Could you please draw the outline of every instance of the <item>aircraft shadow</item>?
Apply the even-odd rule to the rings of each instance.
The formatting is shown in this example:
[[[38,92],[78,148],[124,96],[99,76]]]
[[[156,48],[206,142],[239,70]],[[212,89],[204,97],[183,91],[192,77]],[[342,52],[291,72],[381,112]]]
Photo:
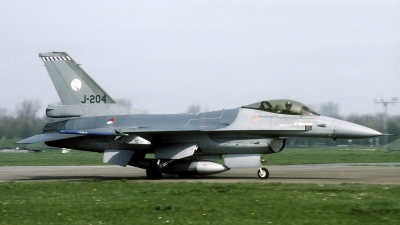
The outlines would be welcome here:
[[[132,177],[118,176],[34,176],[30,178],[18,179],[14,181],[121,181],[125,180],[130,181],[151,181],[153,180],[148,180],[146,176],[136,176]],[[190,181],[208,181],[227,180],[233,181],[248,180],[262,180],[255,176],[253,177],[245,176],[204,176],[198,175],[187,178],[180,178],[174,175],[163,175],[161,181],[183,181],[181,182]],[[301,180],[350,180],[347,178],[323,177],[276,177],[272,176],[267,180],[272,180],[275,182],[279,182],[279,180],[285,181],[294,180],[292,181]],[[152,181],[157,181],[156,179]]]
[[[290,180],[346,180],[349,178],[344,178],[328,177],[269,177],[272,179]]]
[[[116,181],[120,180],[137,181],[153,181],[144,176],[127,177],[105,176],[37,176],[29,178],[17,179],[14,181],[72,181],[91,181],[89,180],[98,181]],[[178,176],[172,175],[168,176],[164,175],[160,180],[169,181],[178,181],[211,180],[242,180],[244,179],[251,180],[255,179],[258,180],[258,177],[222,177],[200,176],[192,176],[188,178],[179,178]],[[153,180],[156,181],[158,180]]]

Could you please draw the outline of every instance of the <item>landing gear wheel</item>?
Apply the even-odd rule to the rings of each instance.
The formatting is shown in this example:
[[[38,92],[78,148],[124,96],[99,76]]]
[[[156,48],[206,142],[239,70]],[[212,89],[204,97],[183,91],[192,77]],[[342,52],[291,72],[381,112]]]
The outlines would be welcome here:
[[[155,164],[153,164],[149,166],[146,170],[146,174],[148,179],[156,180],[160,179],[162,175],[162,171],[159,165]]]
[[[257,174],[260,179],[267,179],[269,176],[269,172],[266,168],[262,167],[258,170]]]

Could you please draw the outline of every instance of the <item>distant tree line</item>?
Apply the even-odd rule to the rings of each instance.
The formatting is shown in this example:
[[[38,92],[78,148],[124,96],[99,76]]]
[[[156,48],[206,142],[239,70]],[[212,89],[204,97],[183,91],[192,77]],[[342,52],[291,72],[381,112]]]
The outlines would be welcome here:
[[[37,117],[37,113],[40,108],[40,102],[37,100],[25,100],[16,106],[15,112],[10,112],[5,108],[0,108],[0,138],[2,139],[25,138],[42,132],[43,127],[46,123],[45,119]]]
[[[40,106],[40,102],[36,100],[25,100],[17,104],[15,111],[11,112],[4,108],[0,108],[0,139],[25,138],[41,133],[43,128],[46,123],[55,121],[54,119],[48,118],[44,115],[41,117],[37,116]],[[383,132],[383,114],[366,114],[360,115],[356,114],[352,114],[345,116],[340,115],[338,111],[338,104],[331,102],[321,105],[316,111],[323,115],[355,123]],[[320,138],[316,139],[312,138],[289,138],[287,142],[288,146],[313,146],[322,145],[320,146],[353,145],[375,146],[377,145],[381,146],[384,142],[383,136],[379,138],[365,139],[354,139],[350,141],[346,139],[339,139],[335,141],[329,138]],[[393,116],[388,116],[388,128],[387,132],[390,134],[400,134],[400,115],[395,115]],[[202,107],[198,104],[188,106],[187,113],[197,113],[201,111],[206,111],[206,109],[202,110]],[[389,143],[397,139],[397,136],[388,136],[388,141]],[[131,105],[131,101],[124,104]]]
[[[36,100],[25,100],[17,104],[15,111],[9,111],[8,109],[0,107],[0,140],[3,139],[26,138],[43,132],[43,128],[45,124],[50,122],[54,122],[61,119],[54,119],[46,117],[43,113],[41,118],[38,114],[40,114],[39,110],[41,106],[40,101]],[[122,104],[131,107],[132,103],[129,99],[120,98],[115,100],[120,104]]]

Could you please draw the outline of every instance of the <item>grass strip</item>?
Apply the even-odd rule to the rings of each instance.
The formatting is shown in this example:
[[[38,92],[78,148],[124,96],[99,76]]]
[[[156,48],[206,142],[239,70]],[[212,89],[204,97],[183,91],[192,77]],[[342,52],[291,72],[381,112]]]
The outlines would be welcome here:
[[[74,182],[0,183],[0,224],[179,224],[331,224],[400,224],[400,186],[347,184],[335,185],[300,184],[284,184],[278,183],[252,184],[178,183],[132,182],[123,180],[106,182],[96,181]]]
[[[68,153],[63,154],[61,150],[46,150],[45,152],[35,153],[0,153],[0,166],[63,166],[96,165],[109,165],[104,163],[103,162],[103,154],[92,152],[86,152],[82,151],[72,150]]]

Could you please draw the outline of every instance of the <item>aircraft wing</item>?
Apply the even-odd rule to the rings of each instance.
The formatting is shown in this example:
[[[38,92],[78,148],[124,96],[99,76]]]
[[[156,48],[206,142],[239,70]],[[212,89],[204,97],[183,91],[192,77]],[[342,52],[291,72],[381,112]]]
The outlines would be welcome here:
[[[149,129],[139,130],[139,129],[134,131],[130,130],[120,132],[116,130],[114,131],[108,131],[86,130],[62,130],[58,133],[48,133],[35,135],[31,137],[16,142],[16,144],[29,144],[41,142],[46,142],[67,139],[85,136],[125,136],[138,137],[133,133],[149,133],[184,132],[198,132],[201,130],[185,130],[177,129],[171,130]],[[149,144],[148,141],[144,140],[144,143]]]
[[[18,144],[28,144],[40,142],[56,141],[57,140],[67,139],[76,137],[83,136],[82,134],[70,134],[52,133],[44,133],[46,134],[41,134],[35,135],[31,137],[15,142]]]
[[[142,133],[163,133],[184,132],[199,132],[204,130],[194,129],[164,129],[142,128],[129,129],[119,128],[114,128],[113,130],[109,129],[107,130],[101,129],[97,129],[75,130],[60,130],[59,132],[62,134],[78,134],[84,136],[129,136],[129,134]]]

